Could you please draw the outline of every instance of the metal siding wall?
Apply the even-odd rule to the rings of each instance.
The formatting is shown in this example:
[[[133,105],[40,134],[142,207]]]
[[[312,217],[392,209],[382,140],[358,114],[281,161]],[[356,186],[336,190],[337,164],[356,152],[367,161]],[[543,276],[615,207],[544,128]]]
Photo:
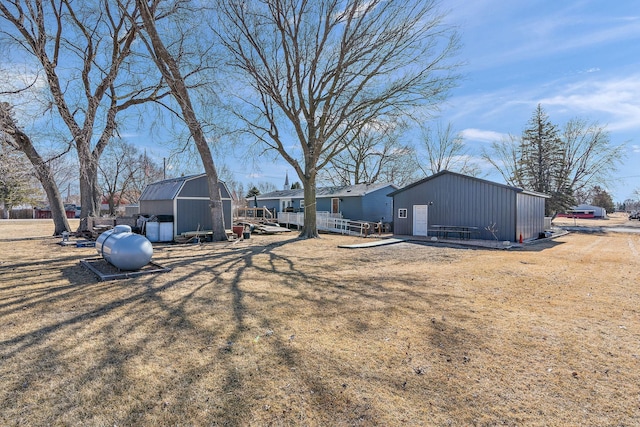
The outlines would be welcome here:
[[[452,225],[477,227],[479,232],[476,236],[482,239],[494,239],[493,235],[486,229],[491,223],[495,223],[497,230],[496,234],[499,240],[513,240],[516,217],[515,209],[516,205],[516,192],[508,188],[470,178],[446,174],[400,193],[394,197],[394,229],[396,234],[412,234],[412,227],[413,221],[412,206],[433,203],[429,208],[428,225]],[[406,220],[401,220],[397,218],[399,208],[406,208],[408,216]]]
[[[322,211],[331,212],[331,198],[316,198],[316,211]],[[308,208],[312,208],[311,206]]]
[[[415,204],[426,204],[423,202],[416,202],[420,200],[421,192],[420,188],[423,186],[419,186],[417,187],[413,187],[394,196],[393,201],[393,226],[394,234],[403,235],[412,235],[413,233],[412,229],[413,225],[413,211],[412,206]],[[398,213],[399,209],[407,209],[407,218],[398,218]],[[429,221],[431,223],[430,218]]]
[[[226,199],[231,199],[231,196],[226,186],[226,184],[220,183],[220,186],[221,198]]]
[[[208,188],[208,182],[206,176],[202,176],[185,182],[185,183],[178,195],[180,197],[209,197]]]
[[[385,222],[391,222],[393,219],[393,214],[392,210],[393,206],[393,200],[386,195],[392,191],[392,187],[387,187],[365,195],[361,198],[362,212],[362,219],[366,221],[380,221],[381,219]]]
[[[511,240],[515,226],[515,191],[478,180],[451,175],[446,175],[446,184],[438,187],[438,194],[431,212],[437,212],[442,222],[437,222],[435,217],[433,223],[442,223],[450,225],[461,225],[477,227],[479,232],[477,236],[483,239],[496,239],[487,228],[494,223],[498,240]],[[438,199],[447,201],[445,211],[438,209]]]
[[[232,211],[232,204],[231,200],[224,200],[222,201],[223,207],[223,213],[225,229],[231,229],[233,224]]]
[[[176,227],[175,234],[179,235],[184,232],[200,230],[212,230],[212,223],[211,212],[209,206],[209,200],[183,200],[177,199]]]
[[[139,202],[140,208],[139,212],[142,214],[157,215],[173,215],[173,204],[172,200],[140,200]]]
[[[544,232],[544,217],[545,199],[542,197],[519,193],[517,199],[517,220],[516,239],[519,238],[519,234],[522,233],[524,239],[537,238],[540,232]]]
[[[281,210],[280,204],[278,199],[269,199],[267,200],[258,200],[258,207],[263,208],[261,207],[266,207],[270,210],[271,210],[275,209],[277,213],[278,212],[282,211]],[[249,201],[249,207],[254,207],[254,205],[253,201]]]
[[[358,220],[363,219],[362,215],[363,215],[360,197],[345,197],[341,199],[339,207],[340,211],[345,219]]]

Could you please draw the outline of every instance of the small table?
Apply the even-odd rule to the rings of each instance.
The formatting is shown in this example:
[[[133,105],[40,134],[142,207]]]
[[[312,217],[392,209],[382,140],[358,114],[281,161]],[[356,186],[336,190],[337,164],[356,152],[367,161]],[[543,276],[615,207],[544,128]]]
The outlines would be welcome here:
[[[468,226],[439,225],[432,225],[430,231],[435,232],[437,237],[440,237],[444,239],[449,239],[450,234],[457,235],[461,239],[471,239],[471,234],[477,232],[478,227]]]

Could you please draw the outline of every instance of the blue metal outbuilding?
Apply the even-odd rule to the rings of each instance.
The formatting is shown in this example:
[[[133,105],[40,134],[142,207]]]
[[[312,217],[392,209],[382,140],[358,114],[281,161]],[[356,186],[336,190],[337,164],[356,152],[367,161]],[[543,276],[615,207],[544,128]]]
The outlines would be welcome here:
[[[472,238],[518,241],[521,234],[523,239],[537,238],[545,229],[544,215],[546,195],[482,179],[448,171],[442,171],[389,194],[393,199],[394,211],[393,224],[394,234],[403,235],[437,235],[434,226],[445,226],[468,227],[473,231]]]

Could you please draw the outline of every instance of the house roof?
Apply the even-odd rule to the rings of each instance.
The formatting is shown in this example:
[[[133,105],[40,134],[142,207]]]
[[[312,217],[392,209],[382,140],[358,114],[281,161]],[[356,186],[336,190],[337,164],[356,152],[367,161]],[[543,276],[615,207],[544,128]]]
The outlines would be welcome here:
[[[362,184],[339,186],[318,187],[316,191],[316,197],[357,197],[364,196],[375,191],[388,187],[395,189],[399,188],[392,183],[376,183],[374,184]],[[304,198],[304,189],[297,189],[295,190],[280,190],[267,193],[257,196],[257,200],[263,200],[289,198]],[[254,199],[252,197],[247,199]]]
[[[170,200],[175,198],[183,184],[188,177],[181,177],[177,178],[169,179],[149,184],[143,191],[140,197],[140,200]]]
[[[256,196],[258,200],[274,199],[289,198],[296,198],[304,196],[304,191],[301,189],[295,189],[293,190],[280,190],[274,191]],[[246,199],[252,199],[255,197],[253,196]]]
[[[149,184],[143,191],[140,197],[140,200],[172,200],[177,196],[184,183],[188,181],[206,176],[203,172],[202,174],[191,175],[168,179]],[[226,185],[223,181],[219,181],[224,185]]]
[[[522,189],[517,187],[507,185],[479,178],[445,170],[410,184],[393,192],[388,194],[388,196],[392,197],[404,191],[424,183],[431,180],[436,179],[444,175],[451,175],[465,178],[489,184],[500,187],[506,188],[512,190],[516,192],[520,192],[524,194],[532,195],[545,198],[551,197],[545,194]]]
[[[576,206],[574,206],[570,209],[577,210],[600,210],[605,209],[599,206],[584,204],[580,204]]]

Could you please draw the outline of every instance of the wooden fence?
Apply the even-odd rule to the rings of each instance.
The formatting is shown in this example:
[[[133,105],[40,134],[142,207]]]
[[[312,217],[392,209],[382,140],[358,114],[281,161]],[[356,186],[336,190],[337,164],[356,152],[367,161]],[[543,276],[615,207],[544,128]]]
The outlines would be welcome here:
[[[34,219],[34,209],[13,209],[9,211],[9,219]],[[0,209],[0,218],[5,218],[6,212],[4,209]]]

